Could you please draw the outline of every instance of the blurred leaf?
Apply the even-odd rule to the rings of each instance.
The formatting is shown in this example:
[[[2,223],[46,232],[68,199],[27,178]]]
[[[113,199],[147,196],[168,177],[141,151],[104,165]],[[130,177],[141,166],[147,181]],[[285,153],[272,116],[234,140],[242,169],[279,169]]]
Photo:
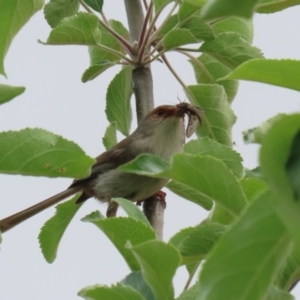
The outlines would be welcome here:
[[[0,133],[0,172],[8,174],[16,174],[36,176],[80,178],[87,177],[90,173],[90,169],[95,161],[84,153],[82,149],[78,145],[59,136],[42,129],[27,129],[19,131],[10,131]]]
[[[202,193],[204,197],[219,204],[229,213],[235,218],[246,204],[246,198],[239,184],[231,172],[227,168],[223,162],[213,157],[181,153],[173,156],[171,160],[171,171],[170,169],[171,178],[183,183]]]
[[[205,197],[203,197],[202,193],[182,183],[176,181],[176,180],[172,180],[165,186],[174,193],[202,207],[207,210],[211,209],[213,205],[213,202]]]
[[[91,286],[84,288],[78,292],[78,295],[83,298],[87,300],[99,300],[103,299],[108,300],[127,299],[134,300],[144,300],[145,298],[135,290],[129,286],[126,286],[118,283],[117,285],[114,285],[110,287],[106,286],[97,285]]]
[[[111,123],[116,120],[117,124],[117,127],[120,132],[126,136],[128,136],[130,132],[130,127],[132,116],[131,111],[130,100],[132,93],[132,71],[130,66],[123,68],[113,79],[110,83],[107,90],[106,101],[106,110],[105,110],[108,121]]]
[[[243,177],[244,173],[244,169],[242,163],[242,158],[239,153],[238,153],[231,148],[217,142],[217,141],[205,137],[203,138],[198,138],[197,140],[193,140],[187,143],[184,147],[184,152],[192,154],[207,155],[214,157],[223,161],[229,170],[231,170],[234,175],[239,179]]]
[[[212,84],[217,84],[222,85],[227,95],[227,100],[230,104],[232,102],[236,94],[238,89],[238,85],[239,85],[237,80],[225,80],[219,81],[217,80],[227,75],[231,70],[227,67],[215,59],[204,53],[200,56],[190,61],[194,69],[196,79],[197,83]]]
[[[114,198],[111,200],[119,204],[127,214],[130,217],[145,224],[149,226],[151,226],[148,220],[144,214],[138,207],[138,206],[131,201],[121,198]]]
[[[245,169],[245,178],[253,178],[262,179],[261,171],[259,166],[251,170],[247,169]]]
[[[248,202],[252,202],[254,200],[260,195],[266,191],[268,187],[266,183],[263,181],[256,178],[245,178],[240,181],[240,183],[241,185],[248,201]]]
[[[130,286],[136,290],[147,300],[156,300],[151,289],[144,279],[142,275],[141,271],[136,271],[138,272],[133,272],[126,276],[121,282],[121,284]]]
[[[101,12],[102,11],[103,3],[105,1],[101,0],[84,0],[85,3],[93,9],[98,12]]]
[[[202,137],[208,136],[213,139],[222,144],[232,147],[231,129],[236,120],[236,118],[229,104],[226,99],[226,94],[222,86],[213,84],[209,85],[205,84],[196,85],[188,86],[189,93],[188,97],[189,97],[191,103],[201,107],[205,112],[203,116],[204,122],[204,126],[198,126],[197,133]]]
[[[33,15],[43,7],[44,1],[42,0],[24,0],[20,1],[16,0],[11,0],[7,1],[3,0],[0,3],[0,26],[1,30],[0,47],[0,74],[6,76],[4,66],[4,59],[8,50],[13,39],[19,31],[28,21]]]
[[[171,2],[173,1],[171,0],[153,0],[153,2],[155,10],[156,13],[162,10],[165,6]]]
[[[48,23],[52,28],[56,26],[66,17],[72,16],[76,14],[78,12],[79,8],[79,1],[77,0],[50,0],[44,7],[44,11],[45,19],[46,19]]]
[[[140,265],[130,250],[125,246],[128,241],[134,246],[140,244],[147,241],[156,239],[155,233],[153,229],[141,222],[129,217],[107,218],[109,219],[104,218],[99,212],[94,212],[82,219],[82,221],[86,222],[90,222],[96,225],[111,241],[118,250],[125,260],[129,267],[132,271],[136,271],[140,269]]]
[[[169,50],[172,49],[188,44],[197,43],[197,41],[193,34],[189,30],[180,28],[175,28],[168,32],[163,39],[163,45],[165,50]]]
[[[300,4],[300,1],[298,0],[261,0],[257,8],[256,9],[257,12],[262,13],[272,13],[280,11],[293,6],[298,5]]]
[[[220,205],[216,203],[213,207],[213,208],[209,216],[209,220],[212,222],[221,224],[226,225],[232,224],[235,219],[227,210]]]
[[[256,58],[262,58],[263,56],[261,52],[258,48],[252,46],[246,41],[238,34],[233,32],[228,32],[217,35],[213,41],[207,41],[202,44],[199,50],[208,54],[230,68],[235,68],[239,65],[249,60]]]
[[[172,282],[173,277],[180,262],[180,256],[177,250],[172,245],[166,244],[160,241],[152,240],[154,241],[149,241],[130,248],[139,263],[141,267],[142,273],[145,280],[152,289],[156,299],[173,300],[174,298],[174,291],[173,287]]]
[[[245,40],[250,44],[252,44],[254,32],[253,25],[253,21],[252,19],[248,19],[236,17],[231,17],[223,19],[222,19],[214,24],[213,25],[213,30],[214,28],[216,34],[220,34],[226,32],[234,32],[238,34]]]
[[[183,291],[178,298],[175,299],[177,300],[195,300],[198,293],[199,287],[198,288],[198,283],[197,283],[188,289]]]
[[[201,16],[205,19],[214,19],[229,16],[238,16],[247,18],[251,18],[256,7],[260,0],[249,0],[241,2],[237,6],[236,0],[212,0],[206,2],[201,11]]]
[[[213,40],[215,36],[213,28],[207,23],[204,22],[200,17],[196,16],[192,17],[182,24],[181,27],[186,29],[190,31],[197,41],[202,41],[202,40],[206,41]]]
[[[175,235],[171,237],[168,243],[172,245],[177,248],[178,248],[181,242],[188,236],[193,232],[195,227],[187,227],[183,229],[182,229],[175,234]]]
[[[215,246],[206,261],[200,274],[199,283],[199,288],[197,300],[222,299],[242,299],[247,300],[260,299],[264,299],[277,273],[284,262],[292,247],[292,243],[287,231],[275,211],[271,193],[265,193],[252,203],[242,216],[229,231],[228,230]],[[230,286],[235,288],[227,288]]]
[[[117,55],[106,50],[91,46],[89,49],[90,59],[91,65],[97,65],[104,61],[115,62],[120,61],[120,57]],[[102,34],[101,39],[101,44],[105,46],[123,54],[127,53],[115,37],[102,26],[100,24],[99,26]],[[109,20],[109,24],[112,28],[115,31],[121,36],[127,40],[129,39],[129,34],[127,30],[120,21],[113,20]]]
[[[106,70],[111,67],[115,65],[116,63],[105,61],[104,62],[94,65],[91,66],[87,69],[86,69],[81,78],[84,83],[88,81],[92,80],[98,76]]]
[[[106,150],[108,150],[110,149],[117,144],[117,125],[116,120],[109,124],[109,125],[106,129],[104,136],[102,139],[103,145],[104,145]]]
[[[48,220],[42,227],[38,237],[41,249],[45,259],[48,263],[52,263],[56,258],[58,248],[62,237],[68,226],[75,215],[82,205],[76,204],[77,198],[78,200],[79,195],[77,195],[71,199],[65,202],[56,206],[56,211],[55,215]]]
[[[266,298],[264,299],[269,300],[295,300],[295,298],[289,293],[283,290],[281,290],[277,287],[273,285],[269,290]]]
[[[224,77],[224,79],[237,79],[253,81],[265,83],[296,90],[300,92],[300,84],[299,80],[300,74],[300,61],[284,59],[285,60],[265,59],[256,59],[246,62],[241,65],[231,73]]]
[[[98,19],[95,15],[88,13],[80,12],[73,16],[64,18],[51,32],[47,40],[46,44],[51,45],[96,45],[100,43],[101,37],[101,32],[98,26]]]
[[[7,102],[20,95],[25,91],[25,87],[17,87],[1,84],[0,85],[0,105]]]
[[[243,138],[245,143],[256,143],[261,144],[266,135],[272,126],[286,114],[281,113],[267,120],[257,127],[249,129],[243,132]]]

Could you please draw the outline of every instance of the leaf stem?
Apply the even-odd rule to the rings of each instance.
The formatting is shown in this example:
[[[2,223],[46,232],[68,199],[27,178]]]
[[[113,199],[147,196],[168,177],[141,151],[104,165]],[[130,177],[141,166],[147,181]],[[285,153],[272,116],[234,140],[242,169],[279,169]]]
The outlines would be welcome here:
[[[132,60],[127,57],[121,53],[111,48],[105,46],[101,44],[97,44],[95,47],[99,48],[114,54],[118,56],[127,62],[131,65],[135,65],[136,63]]]
[[[189,273],[189,277],[185,285],[184,290],[187,290],[188,289],[191,282],[200,264],[199,262],[192,271],[193,272]]]

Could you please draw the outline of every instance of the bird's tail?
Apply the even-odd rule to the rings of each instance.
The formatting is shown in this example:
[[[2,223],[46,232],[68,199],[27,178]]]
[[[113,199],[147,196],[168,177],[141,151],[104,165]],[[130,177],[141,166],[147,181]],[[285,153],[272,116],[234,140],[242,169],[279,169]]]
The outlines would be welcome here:
[[[76,186],[68,188],[64,191],[45,200],[15,214],[8,217],[4,219],[0,220],[0,230],[2,233],[7,231],[22,222],[26,220],[44,210],[49,207],[54,205],[57,203],[81,190],[81,186]]]

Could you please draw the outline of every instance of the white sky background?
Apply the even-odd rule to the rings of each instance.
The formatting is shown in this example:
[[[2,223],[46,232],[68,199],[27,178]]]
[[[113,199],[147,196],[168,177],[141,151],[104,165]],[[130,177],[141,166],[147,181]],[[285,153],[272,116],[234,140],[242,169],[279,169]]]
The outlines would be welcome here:
[[[75,46],[44,46],[37,43],[37,39],[46,40],[50,30],[40,11],[29,22],[16,37],[8,53],[5,64],[9,81],[0,78],[1,83],[25,86],[26,92],[14,100],[0,107],[0,131],[17,130],[28,127],[37,127],[46,129],[78,143],[92,158],[104,150],[101,139],[108,124],[104,113],[106,88],[120,68],[112,68],[93,81],[83,84],[80,79],[83,71],[90,65],[86,47]],[[103,233],[92,224],[80,222],[80,218],[99,208],[104,214],[107,206],[91,199],[82,207],[64,235],[56,260],[53,264],[48,264],[41,254],[37,238],[40,228],[54,213],[54,208],[50,208],[3,235],[0,257],[0,300],[35,299],[51,300],[56,299],[79,299],[76,295],[81,288],[98,283],[111,284],[123,279],[130,271],[120,255]],[[258,146],[253,145],[244,145],[241,134],[243,130],[259,125],[263,121],[280,112],[300,112],[299,92],[257,83],[241,82],[238,94],[232,105],[238,119],[233,131],[236,150],[243,155],[245,166],[251,168],[257,165]],[[254,45],[260,48],[267,58],[291,58],[300,59],[300,42],[299,38],[300,18],[300,6],[274,14],[255,16],[255,34]],[[70,179],[56,179],[0,175],[1,196],[0,205],[0,215],[1,219],[57,193],[66,188],[71,183]],[[195,225],[207,216],[207,212],[196,205],[172,195],[168,190],[166,214],[164,239],[167,240],[182,228]],[[155,101],[155,105],[177,103],[177,96],[184,100],[185,96],[181,87],[163,64],[156,62],[152,65],[153,70]],[[187,84],[195,83],[191,66],[186,62],[186,58],[176,54],[169,54],[169,58],[175,68]],[[105,1],[104,10],[108,18],[115,18],[126,23],[123,1]],[[182,290],[187,278],[186,270],[182,267],[175,278],[176,295]],[[300,286],[293,291],[300,300]]]

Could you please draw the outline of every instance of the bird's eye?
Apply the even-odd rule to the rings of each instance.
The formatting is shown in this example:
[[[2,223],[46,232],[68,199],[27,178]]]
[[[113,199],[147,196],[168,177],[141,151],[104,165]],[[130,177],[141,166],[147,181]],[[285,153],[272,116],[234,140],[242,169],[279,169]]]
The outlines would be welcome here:
[[[158,110],[157,113],[158,116],[160,116],[164,114],[163,110]]]

